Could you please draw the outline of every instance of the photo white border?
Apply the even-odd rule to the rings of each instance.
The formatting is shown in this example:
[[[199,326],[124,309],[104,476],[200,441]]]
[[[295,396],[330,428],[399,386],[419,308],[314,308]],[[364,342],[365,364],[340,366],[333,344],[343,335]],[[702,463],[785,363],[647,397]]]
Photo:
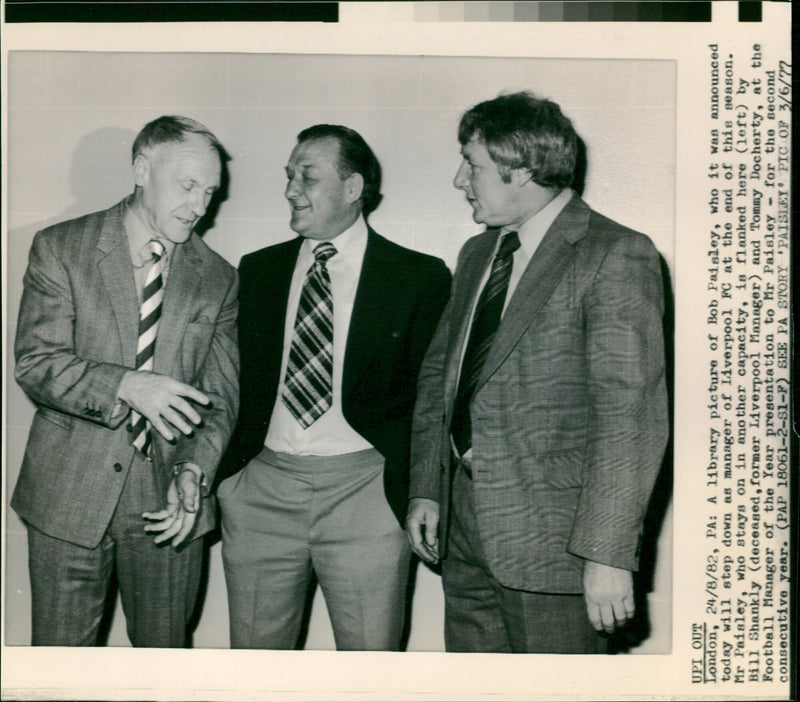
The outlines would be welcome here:
[[[757,25],[737,22],[738,2],[714,3],[712,23],[435,23],[415,22],[403,3],[342,3],[339,24],[259,24],[251,23],[116,25],[3,25],[3,90],[5,94],[8,50],[182,51],[225,51],[311,53],[589,58],[678,59],[678,133],[676,207],[676,340],[675,553],[690,557],[698,542],[697,490],[683,469],[704,447],[693,426],[692,396],[697,377],[691,367],[691,340],[704,331],[698,315],[683,314],[683,305],[691,300],[695,225],[706,213],[696,191],[705,173],[697,173],[698,155],[707,153],[706,135],[692,129],[698,112],[705,109],[708,89],[706,78],[707,44],[724,39],[742,47],[755,40],[789,54],[789,4],[763,3],[764,20]],[[692,686],[689,673],[690,643],[685,628],[691,618],[701,573],[683,569],[675,555],[672,654],[661,656],[569,657],[423,653],[366,653],[219,651],[156,651],[105,649],[39,649],[2,646],[3,696],[7,699],[274,699],[427,700],[450,699],[683,699],[777,699],[777,687],[758,683],[744,686]],[[3,168],[3,231],[6,225],[7,168]],[[7,124],[7,102],[3,94],[3,124]],[[8,153],[4,132],[3,157]]]

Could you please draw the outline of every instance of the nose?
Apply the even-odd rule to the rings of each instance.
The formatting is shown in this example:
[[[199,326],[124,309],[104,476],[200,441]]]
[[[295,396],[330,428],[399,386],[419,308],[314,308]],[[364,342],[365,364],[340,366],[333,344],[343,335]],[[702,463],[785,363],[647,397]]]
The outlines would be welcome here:
[[[469,164],[463,159],[454,177],[453,184],[455,188],[465,190],[468,184],[468,176]]]
[[[285,190],[285,197],[290,200],[296,198],[299,193],[299,187],[296,178],[289,178],[287,182]]]
[[[211,197],[198,188],[195,188],[190,195],[189,206],[194,215],[199,218],[205,213]]]

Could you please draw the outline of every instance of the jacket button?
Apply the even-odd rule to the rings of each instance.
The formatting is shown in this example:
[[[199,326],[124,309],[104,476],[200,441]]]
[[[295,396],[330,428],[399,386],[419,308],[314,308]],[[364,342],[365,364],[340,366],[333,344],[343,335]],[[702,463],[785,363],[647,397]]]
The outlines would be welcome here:
[[[117,462],[118,463],[115,463],[113,467],[115,472],[119,473],[120,472],[124,469],[123,468],[121,464]]]

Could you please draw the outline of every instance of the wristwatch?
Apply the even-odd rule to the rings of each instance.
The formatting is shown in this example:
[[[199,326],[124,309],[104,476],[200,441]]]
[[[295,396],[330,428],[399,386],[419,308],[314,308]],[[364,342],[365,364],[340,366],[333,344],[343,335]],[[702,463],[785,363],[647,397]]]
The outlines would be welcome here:
[[[182,462],[174,465],[172,471],[173,477],[176,477],[186,471],[192,471],[199,479],[199,485],[202,497],[206,497],[210,493],[208,482],[204,472],[197,466],[189,462]]]

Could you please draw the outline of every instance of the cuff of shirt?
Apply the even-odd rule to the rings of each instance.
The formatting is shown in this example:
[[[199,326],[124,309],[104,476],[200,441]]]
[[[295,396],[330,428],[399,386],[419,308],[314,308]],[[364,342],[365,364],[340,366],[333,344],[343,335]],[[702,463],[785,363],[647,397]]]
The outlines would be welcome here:
[[[122,415],[127,414],[129,407],[126,402],[116,397],[115,403],[112,409],[111,416],[112,420],[116,419]]]

